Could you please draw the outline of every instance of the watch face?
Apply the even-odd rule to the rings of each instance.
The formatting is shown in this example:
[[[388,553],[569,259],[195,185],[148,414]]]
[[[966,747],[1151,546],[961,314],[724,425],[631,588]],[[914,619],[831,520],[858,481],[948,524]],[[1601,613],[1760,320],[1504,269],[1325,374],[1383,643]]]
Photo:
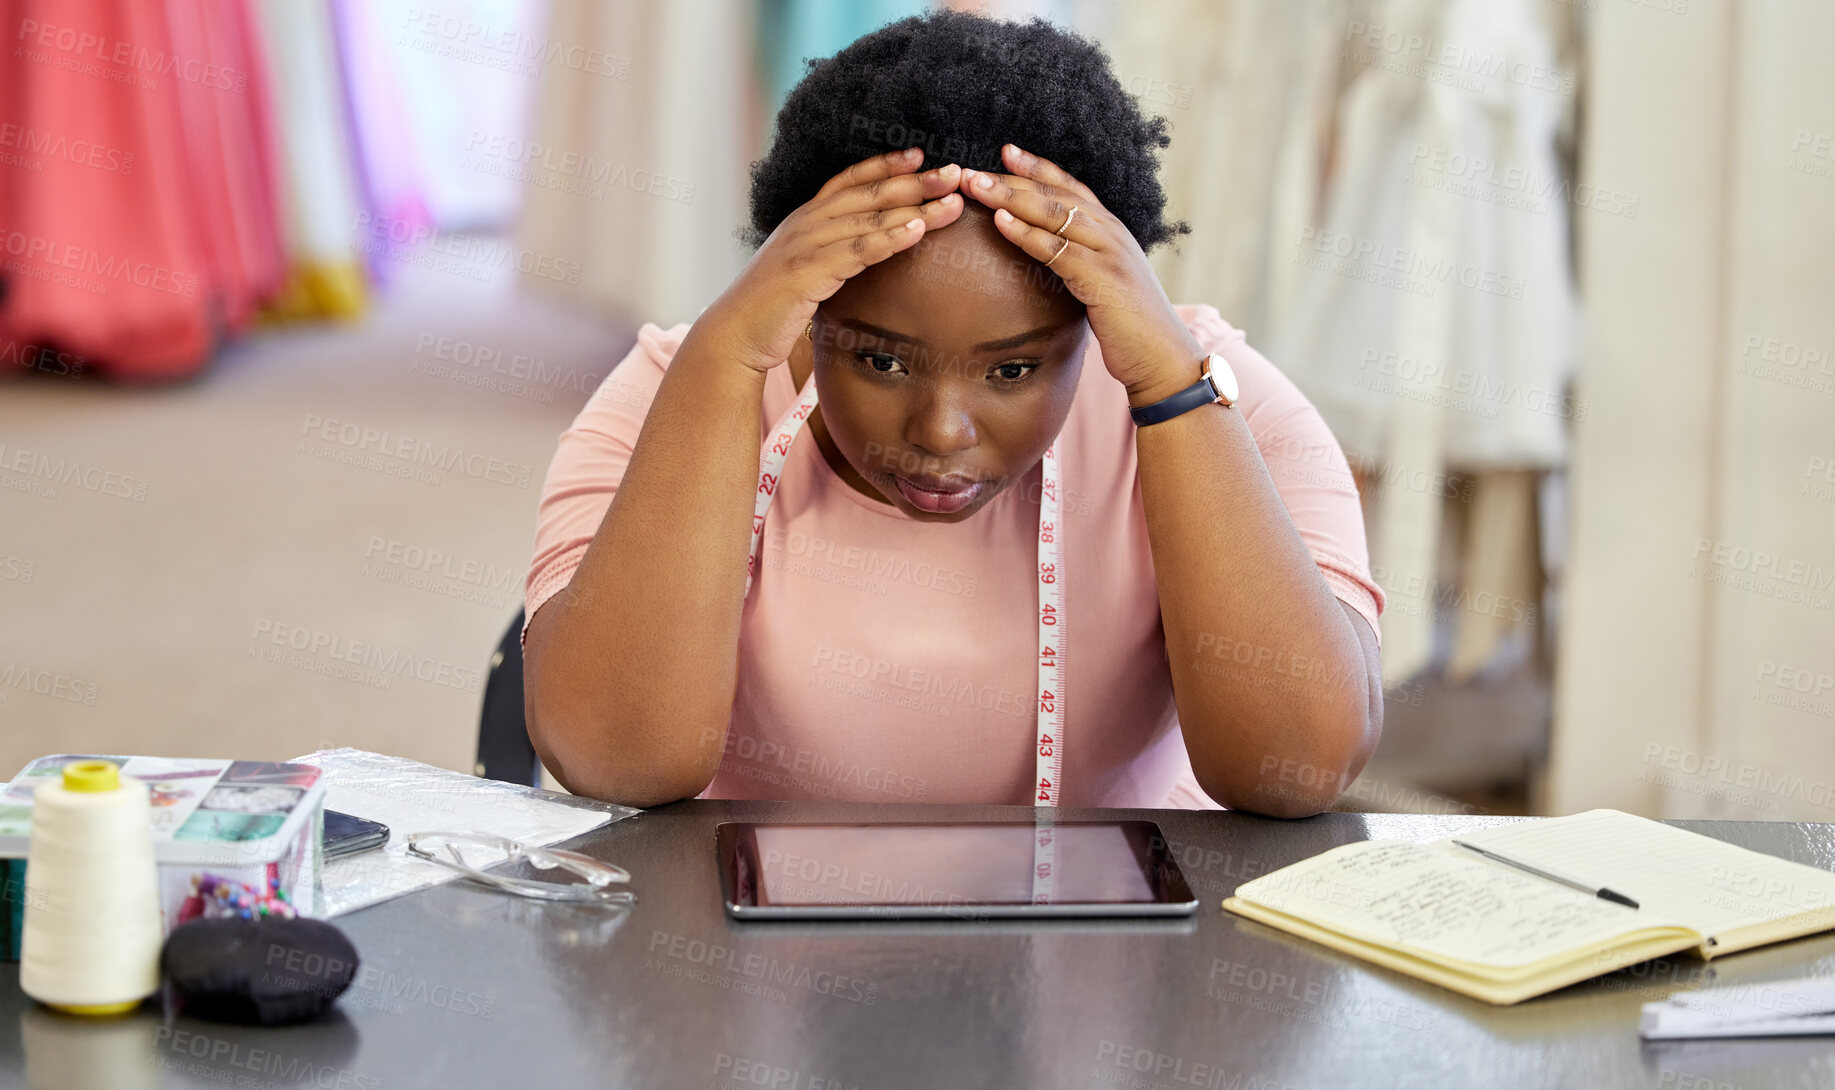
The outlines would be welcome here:
[[[1226,360],[1221,355],[1213,354],[1206,359],[1206,374],[1224,405],[1233,404],[1238,398],[1238,389],[1236,379]]]

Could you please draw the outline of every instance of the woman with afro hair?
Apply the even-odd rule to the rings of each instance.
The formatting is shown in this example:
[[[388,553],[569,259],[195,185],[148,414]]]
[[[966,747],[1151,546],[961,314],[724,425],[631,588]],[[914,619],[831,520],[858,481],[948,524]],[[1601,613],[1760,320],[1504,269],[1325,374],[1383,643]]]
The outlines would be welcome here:
[[[1162,119],[1145,120],[1095,44],[1053,26],[942,12],[895,22],[816,62],[787,98],[751,184],[750,263],[691,325],[649,326],[562,436],[541,497],[524,632],[527,728],[544,765],[572,792],[644,807],[692,796],[1240,809],[1295,818],[1328,809],[1369,759],[1382,729],[1377,627],[1384,596],[1370,576],[1357,491],[1341,450],[1312,404],[1211,307],[1172,305],[1144,255],[1187,229],[1165,220],[1155,152],[1170,143]]]

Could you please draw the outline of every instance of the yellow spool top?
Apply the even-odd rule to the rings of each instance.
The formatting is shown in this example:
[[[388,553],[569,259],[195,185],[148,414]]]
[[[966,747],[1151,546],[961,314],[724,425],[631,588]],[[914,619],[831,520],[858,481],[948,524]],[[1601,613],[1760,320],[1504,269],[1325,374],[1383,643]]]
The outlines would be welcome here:
[[[96,760],[71,763],[63,769],[62,785],[67,791],[83,793],[101,793],[117,790],[120,785],[118,766],[112,762]]]

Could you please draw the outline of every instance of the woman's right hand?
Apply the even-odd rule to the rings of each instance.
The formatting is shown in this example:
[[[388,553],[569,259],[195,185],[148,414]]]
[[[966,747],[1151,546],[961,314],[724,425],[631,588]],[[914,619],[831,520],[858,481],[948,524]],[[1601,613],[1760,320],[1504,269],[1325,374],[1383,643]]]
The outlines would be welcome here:
[[[755,370],[768,371],[784,362],[821,302],[832,296],[845,282],[866,268],[914,245],[927,232],[956,221],[964,206],[957,189],[961,169],[953,163],[922,174],[914,173],[923,158],[920,148],[910,148],[865,159],[830,179],[813,198],[788,216],[771,234],[736,279],[695,324],[695,328],[719,333],[729,355]]]

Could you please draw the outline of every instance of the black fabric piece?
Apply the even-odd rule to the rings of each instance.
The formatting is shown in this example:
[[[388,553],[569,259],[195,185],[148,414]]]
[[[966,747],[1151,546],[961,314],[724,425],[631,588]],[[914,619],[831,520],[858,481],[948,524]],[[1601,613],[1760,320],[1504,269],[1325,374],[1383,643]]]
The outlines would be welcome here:
[[[161,969],[179,1013],[204,1020],[242,1024],[281,1025],[310,1020],[327,1010],[353,981],[359,962],[356,948],[338,928],[321,920],[267,917],[250,920],[235,918],[197,919],[179,926],[166,938],[161,957]]]

